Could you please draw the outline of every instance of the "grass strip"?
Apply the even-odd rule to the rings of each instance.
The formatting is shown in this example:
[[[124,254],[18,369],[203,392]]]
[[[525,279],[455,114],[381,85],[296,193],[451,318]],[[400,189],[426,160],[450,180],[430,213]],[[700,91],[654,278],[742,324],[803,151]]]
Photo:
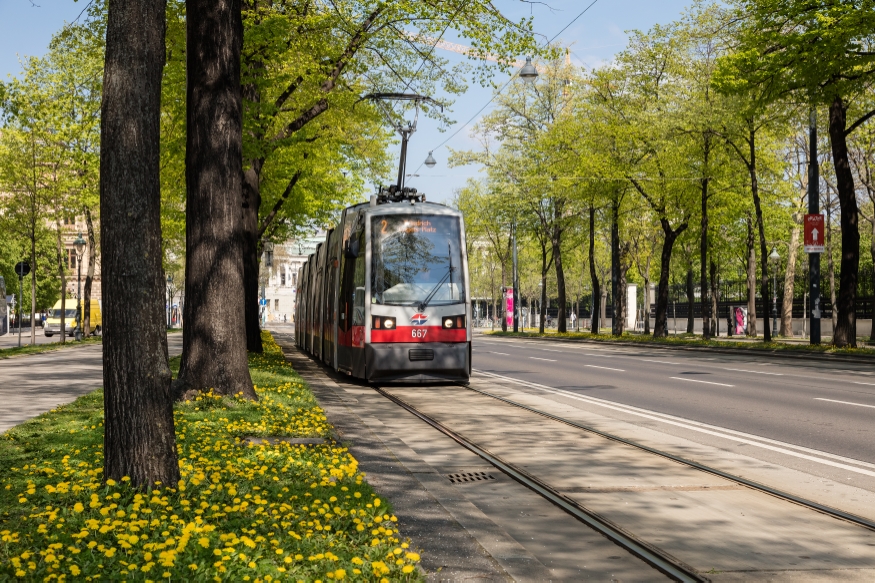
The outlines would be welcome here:
[[[607,343],[632,343],[656,345],[734,349],[750,351],[791,352],[845,355],[875,356],[875,350],[868,348],[839,348],[830,344],[813,345],[807,344],[795,344],[780,342],[706,340],[693,335],[684,335],[664,337],[654,337],[649,335],[625,333],[621,336],[612,336],[608,334],[594,334],[587,332],[569,332],[565,333],[549,332],[542,333],[534,332],[519,332],[485,331],[484,335],[527,338],[559,338],[573,340],[583,340]]]
[[[284,358],[280,348],[265,331],[263,355],[250,355],[250,371],[261,401],[205,395],[175,407],[176,436],[182,480],[176,488],[133,489],[126,483],[102,482],[103,394],[100,389],[22,424],[0,436],[0,581],[73,580],[296,581],[354,580],[377,581],[421,581],[423,573],[415,567],[419,557],[399,537],[395,515],[366,482],[349,450],[332,439],[332,429],[309,389]],[[242,440],[250,436],[325,437],[325,445],[248,445]]]
[[[8,358],[21,355],[34,354],[42,353],[65,348],[71,348],[85,345],[102,343],[102,337],[88,337],[79,342],[71,339],[64,343],[56,342],[0,349],[0,359]]]

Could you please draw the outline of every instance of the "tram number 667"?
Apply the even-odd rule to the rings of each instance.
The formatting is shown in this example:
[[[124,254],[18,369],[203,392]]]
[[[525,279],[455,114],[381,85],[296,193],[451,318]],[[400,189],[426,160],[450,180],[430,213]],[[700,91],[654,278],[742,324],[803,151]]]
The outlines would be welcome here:
[[[427,331],[427,329],[419,329],[416,328],[412,329],[411,334],[413,338],[425,338]]]

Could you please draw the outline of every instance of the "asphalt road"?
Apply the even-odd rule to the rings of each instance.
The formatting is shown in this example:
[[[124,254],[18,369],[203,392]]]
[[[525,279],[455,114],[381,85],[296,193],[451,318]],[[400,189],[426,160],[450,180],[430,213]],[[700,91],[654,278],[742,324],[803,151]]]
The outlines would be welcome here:
[[[751,354],[728,355],[644,348],[489,338],[477,335],[474,341],[473,367],[477,371],[530,383],[524,386],[563,401],[594,404],[611,414],[611,404],[619,405],[613,411],[705,443],[725,442],[755,446],[747,449],[770,461],[783,460],[828,477],[845,476],[867,489],[875,489],[875,368],[871,365],[798,360]]]

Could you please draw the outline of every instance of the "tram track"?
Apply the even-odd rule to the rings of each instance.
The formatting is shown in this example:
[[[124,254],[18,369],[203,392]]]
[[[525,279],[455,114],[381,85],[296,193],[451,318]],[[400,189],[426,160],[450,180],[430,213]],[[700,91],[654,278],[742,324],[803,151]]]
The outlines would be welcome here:
[[[448,426],[420,408],[391,391],[391,387],[372,386],[380,395],[409,412],[419,419],[487,462],[499,471],[525,487],[670,578],[679,581],[711,581],[708,576],[671,553],[650,543],[604,515],[564,494],[551,484]],[[718,468],[676,455],[533,407],[477,387],[459,383],[459,387],[481,396],[607,440],[731,482],[741,489],[747,489],[813,511],[844,523],[875,532],[875,521],[724,471]]]
[[[798,505],[821,513],[840,520],[852,523],[875,532],[875,521],[819,503],[767,485],[691,460],[618,436],[600,430],[529,406],[501,396],[471,386],[459,384],[459,386],[474,392],[563,424],[591,433],[612,441],[626,445],[700,471],[734,482],[751,489]]]
[[[549,484],[460,434],[400,397],[379,386],[371,386],[375,391],[450,438],[463,447],[474,453],[511,478],[534,492],[551,503],[664,574],[676,581],[689,582],[703,582],[711,580],[693,567],[663,550],[638,537],[606,518],[553,488]]]

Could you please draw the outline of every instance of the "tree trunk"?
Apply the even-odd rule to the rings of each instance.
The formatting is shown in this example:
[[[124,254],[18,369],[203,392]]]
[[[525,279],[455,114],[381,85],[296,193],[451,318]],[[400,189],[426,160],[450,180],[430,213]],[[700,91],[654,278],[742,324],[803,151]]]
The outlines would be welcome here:
[[[83,332],[86,337],[92,332],[90,319],[91,315],[90,305],[93,281],[95,272],[96,250],[96,240],[92,216],[90,209],[86,208],[85,213],[88,241],[88,267],[83,294],[84,298],[83,313]]]
[[[688,306],[687,328],[686,333],[690,334],[694,334],[694,308],[695,304],[694,291],[694,277],[692,268],[687,270],[686,283],[686,291]]]
[[[781,309],[781,322],[780,335],[786,337],[793,337],[792,320],[792,312],[795,282],[796,258],[799,249],[800,231],[798,217],[794,213],[794,225],[791,231],[790,240],[788,250],[788,259],[784,279],[784,286],[783,299]]]
[[[667,218],[661,218],[660,223],[664,233],[664,239],[661,253],[660,274],[657,292],[657,297],[655,327],[653,333],[655,337],[661,337],[668,336],[667,323],[667,314],[671,257],[674,243],[678,237],[687,227],[687,223],[683,223],[673,230]],[[649,305],[647,308],[649,314]]]
[[[705,175],[700,181],[701,203],[701,224],[700,247],[700,300],[702,308],[702,332],[705,339],[710,337],[710,325],[711,307],[709,295],[708,276],[707,272],[709,243],[708,238],[708,206],[710,179],[707,175],[710,155],[710,138],[707,134],[704,139],[703,164]]]
[[[763,299],[764,342],[772,341],[768,317],[769,311],[767,307],[769,299],[769,283],[768,254],[764,228],[764,223],[758,186],[758,178],[755,142],[755,132],[751,128],[749,141],[750,155],[749,171],[751,183],[751,191],[754,204],[760,246],[761,288],[761,295]]]
[[[258,301],[259,258],[258,223],[258,215],[261,202],[260,189],[260,178],[261,164],[259,160],[252,160],[242,179],[243,201],[242,205],[243,259],[244,311],[246,335],[246,347],[249,352],[261,353],[263,351]]]
[[[558,312],[557,333],[567,333],[566,319],[567,315],[565,279],[561,253],[561,232],[558,227],[554,227],[554,235],[552,239],[553,253],[558,289]]]
[[[619,197],[615,194],[611,208],[611,256],[612,260],[611,279],[611,290],[613,306],[612,329],[612,335],[617,336],[622,335],[622,327],[620,323],[622,308],[622,300],[620,296],[622,292],[619,279],[621,267],[618,217],[619,213]]]
[[[35,237],[31,238],[31,253],[30,262],[31,270],[30,274],[31,282],[31,309],[30,313],[31,345],[35,345],[36,343],[35,321],[36,303],[36,290],[35,275],[37,268],[36,258]]]
[[[826,252],[828,260],[828,273],[830,286],[831,316],[831,322],[834,336],[837,325],[838,314],[836,308],[836,299],[835,278],[834,259],[832,241],[832,202],[830,199],[830,190],[827,186],[827,195],[826,234]]]
[[[547,256],[546,246],[542,243],[542,255],[541,278],[540,295],[539,318],[539,333],[544,334],[545,330],[546,300],[547,286],[546,278],[548,269],[546,256]]]
[[[175,487],[179,478],[166,339],[163,312],[164,287],[160,209],[160,115],[162,72],[165,56],[165,0],[132,0],[110,3],[107,20],[106,47],[101,118],[100,203],[102,253],[104,342],[103,356],[105,425],[103,480],[129,478],[133,487],[151,486],[160,481],[163,487]]]
[[[748,260],[747,273],[748,295],[748,337],[757,337],[756,293],[756,249],[755,236],[753,226],[753,219],[748,215],[747,221],[748,233],[747,243],[748,247]]]
[[[240,54],[242,43],[241,0],[187,0],[187,83],[186,216],[186,259],[183,352],[177,396],[210,389],[221,395],[241,395],[250,399],[257,399],[250,376],[246,348],[246,324],[244,314],[233,298],[244,298],[243,231],[239,197],[242,187],[242,100],[240,80]]]
[[[62,229],[59,221],[56,221],[57,249],[57,256],[60,284],[60,293],[61,309],[59,341],[63,345],[66,341],[66,297],[67,293],[66,286],[66,276],[65,249],[62,238]],[[20,303],[22,298],[18,298]],[[18,294],[21,295],[21,289]]]
[[[619,267],[617,279],[617,285],[616,298],[614,302],[615,306],[615,335],[621,336],[625,333],[629,307],[627,295],[627,275],[629,267],[628,261],[629,243],[622,245],[619,260]]]
[[[719,336],[719,313],[718,309],[719,295],[719,281],[717,271],[717,267],[713,259],[710,263],[711,304],[712,308],[711,329],[711,336]]]
[[[603,316],[601,305],[601,289],[595,266],[595,259],[594,255],[595,249],[595,210],[594,206],[590,206],[589,211],[589,268],[592,287],[592,302],[591,325],[591,332],[599,335],[601,323]]]
[[[839,347],[856,347],[856,303],[859,268],[859,251],[858,208],[853,176],[850,166],[846,138],[846,107],[841,97],[836,96],[830,106],[829,112],[830,116],[829,129],[840,209],[840,218],[842,245],[841,250],[840,283],[837,304],[832,307],[837,313],[837,325],[834,331],[833,343]]]

